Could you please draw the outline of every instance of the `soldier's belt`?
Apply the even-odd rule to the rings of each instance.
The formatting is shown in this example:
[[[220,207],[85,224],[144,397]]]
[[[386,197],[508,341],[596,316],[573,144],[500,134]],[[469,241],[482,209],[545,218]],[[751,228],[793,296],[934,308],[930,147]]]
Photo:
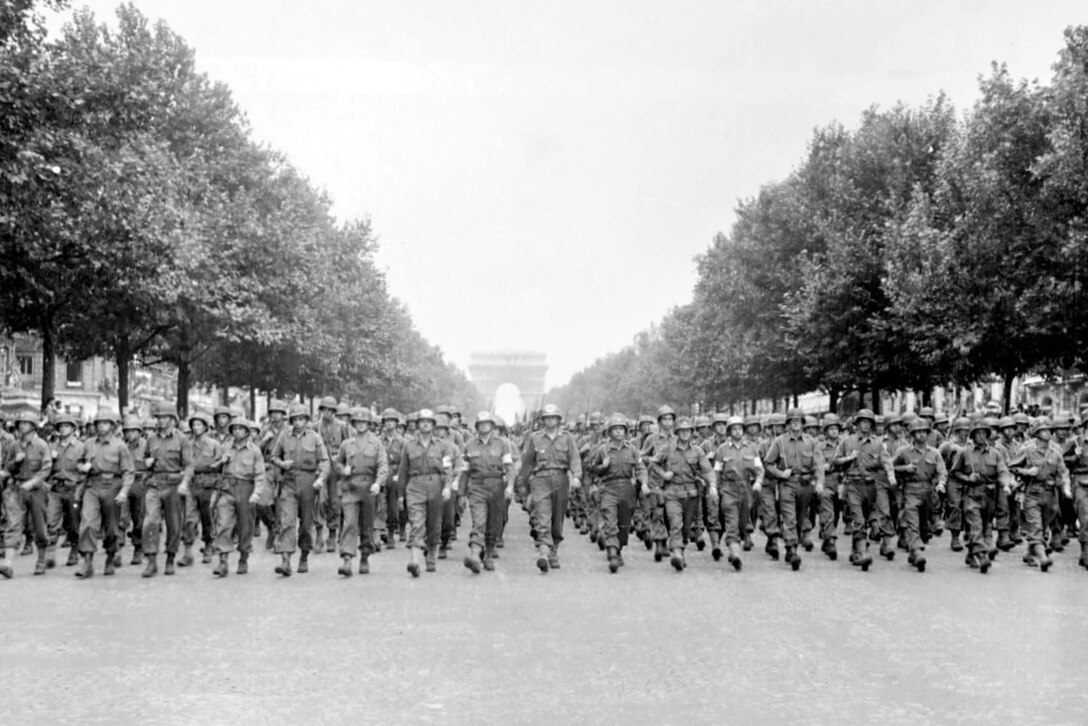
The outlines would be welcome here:
[[[470,481],[474,483],[497,480],[501,480],[505,478],[503,471],[498,473],[488,473],[478,474],[474,473],[470,475]]]
[[[220,478],[219,482],[221,490],[226,490],[233,486],[250,485],[254,485],[254,480],[234,476],[224,475]]]
[[[107,473],[92,473],[86,478],[86,483],[107,483],[112,484],[113,480],[121,478],[121,474]]]
[[[50,485],[52,490],[74,489],[77,485],[77,482],[64,478],[50,478]]]
[[[369,474],[354,474],[346,478],[349,484],[371,484],[376,481],[376,477]]]
[[[170,472],[163,472],[159,473],[152,473],[149,483],[158,484],[176,485],[181,483],[183,477],[180,473]]]
[[[220,475],[218,472],[210,471],[205,471],[203,472],[196,472],[194,475],[194,481],[200,482],[217,479]]]
[[[608,477],[601,479],[601,482],[606,484],[610,483],[621,482],[630,482],[633,476],[632,473],[624,476],[614,476]]]
[[[876,478],[856,475],[848,475],[845,481],[847,484],[860,485],[876,485]]]
[[[546,476],[556,474],[565,474],[569,471],[564,468],[543,468],[541,469],[537,469],[532,472],[532,476]]]

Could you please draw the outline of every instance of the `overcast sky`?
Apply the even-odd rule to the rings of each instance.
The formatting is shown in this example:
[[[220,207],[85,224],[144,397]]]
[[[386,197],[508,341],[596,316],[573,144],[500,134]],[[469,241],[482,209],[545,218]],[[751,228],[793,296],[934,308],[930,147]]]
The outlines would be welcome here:
[[[394,295],[406,302],[421,332],[463,367],[473,351],[514,348],[544,351],[550,365],[548,384],[556,386],[690,298],[695,277],[693,259],[718,231],[729,231],[736,202],[786,174],[801,160],[813,128],[838,119],[851,127],[869,104],[919,103],[943,88],[962,110],[976,97],[977,78],[993,60],[1005,61],[1014,75],[1048,80],[1066,25],[1088,21],[1084,0],[1073,2],[594,2],[436,1],[140,0],[135,4],[152,19],[162,18],[195,48],[200,69],[231,87],[259,139],[280,150],[333,199],[339,218],[368,217],[381,243],[379,257]],[[101,19],[113,21],[114,0],[87,3]]]

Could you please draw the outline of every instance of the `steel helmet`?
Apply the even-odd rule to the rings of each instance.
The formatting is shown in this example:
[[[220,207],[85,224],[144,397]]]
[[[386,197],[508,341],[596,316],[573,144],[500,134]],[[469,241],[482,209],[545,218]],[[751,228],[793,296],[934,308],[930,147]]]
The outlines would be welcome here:
[[[953,421],[952,430],[954,432],[958,430],[965,430],[970,431],[972,423],[968,417],[958,417]]]
[[[1016,428],[1016,423],[1013,417],[1009,416],[1005,416],[1000,418],[997,424],[998,429],[1012,428]]]
[[[972,436],[976,431],[983,430],[988,432],[992,430],[992,424],[997,422],[991,418],[979,418],[972,422],[969,428],[969,435]]]
[[[1076,418],[1067,412],[1059,412],[1053,416],[1052,429],[1063,429],[1072,428]]]
[[[734,426],[740,426],[743,428],[745,424],[743,417],[739,416],[730,416],[732,417],[727,417],[725,421],[726,425],[726,430]]]
[[[1029,434],[1034,437],[1038,433],[1043,430],[1052,430],[1053,427],[1050,421],[1044,417],[1039,417],[1029,426]]]
[[[804,422],[804,412],[799,408],[793,408],[788,410],[783,420],[783,423],[787,424],[794,419],[798,419]]]
[[[238,427],[243,427],[248,431],[254,427],[254,424],[244,417],[240,416],[236,416],[228,425],[228,430]]]
[[[138,416],[129,414],[124,417],[122,429],[125,430],[140,430],[142,427],[142,423]]]
[[[758,415],[751,415],[743,420],[743,424],[746,429],[749,426],[757,426],[762,431],[762,421]]]
[[[773,413],[768,416],[767,421],[767,426],[784,426],[786,422],[786,418],[784,414],[778,413]]]
[[[883,421],[885,428],[891,427],[893,425],[902,423],[902,417],[898,414],[893,412],[885,415]]]
[[[694,423],[696,429],[707,428],[711,427],[711,420],[709,416],[703,415],[695,416]]]
[[[351,423],[355,423],[357,421],[371,422],[372,418],[370,410],[364,407],[349,408],[348,414]]]
[[[451,427],[450,421],[448,415],[440,415],[436,417],[434,426],[436,429],[441,428],[450,429]]]
[[[601,425],[603,418],[601,411],[595,411],[590,414],[589,419],[590,425]]]
[[[1021,411],[1014,414],[1013,418],[1014,422],[1018,425],[1025,425],[1030,424],[1030,420],[1027,414]]]
[[[901,421],[903,425],[909,428],[910,424],[916,419],[920,416],[913,411],[909,411],[901,415]]]
[[[436,407],[435,412],[436,414],[450,416],[452,415],[453,411],[452,407],[446,404],[443,404]]]
[[[334,412],[338,409],[338,401],[333,396],[325,396],[320,401],[318,405],[318,410],[328,409]]]
[[[923,417],[918,417],[911,422],[909,426],[909,431],[912,433],[918,431],[930,431],[931,427],[929,421]]]
[[[824,417],[821,423],[822,430],[826,430],[829,426],[835,426],[842,427],[841,419],[835,413],[827,413]]]
[[[864,419],[868,420],[875,425],[876,421],[876,418],[872,410],[868,409],[861,409],[855,414],[854,418],[855,424],[860,420]]]
[[[16,416],[13,420],[17,423],[32,423],[36,428],[40,428],[40,420],[37,414],[29,411],[24,411]]]
[[[77,424],[74,418],[69,414],[65,413],[61,413],[54,418],[53,425],[58,428],[62,425],[66,424],[75,427]]]
[[[607,420],[607,427],[610,432],[614,428],[621,427],[626,431],[630,431],[628,422],[625,416],[619,413],[615,413]]]
[[[813,416],[809,416],[807,415],[803,417],[803,428],[819,428],[819,421]]]
[[[694,428],[693,423],[689,418],[685,417],[681,417],[677,422],[673,430],[679,431],[684,429],[691,430]]]
[[[550,417],[559,418],[561,422],[563,417],[557,405],[553,404],[546,404],[541,412],[540,417],[541,419]]]
[[[120,418],[116,412],[108,409],[99,409],[94,419],[94,423],[96,424],[103,421],[108,422],[116,426],[120,424]]]
[[[391,420],[400,421],[400,416],[399,412],[395,409],[390,407],[384,410],[381,415],[381,421]]]
[[[659,407],[657,413],[656,420],[659,421],[663,416],[672,415],[675,419],[676,414],[675,410],[669,405],[666,404]]]
[[[176,408],[171,404],[164,402],[159,402],[153,408],[153,416],[157,418],[160,417],[173,417],[177,422],[179,418]]]
[[[926,406],[927,407],[922,407],[917,415],[923,418],[935,419],[936,416],[934,408]]]
[[[213,418],[217,417],[221,415],[225,415],[229,417],[234,417],[235,413],[229,406],[220,405],[215,408]]]
[[[949,415],[941,413],[935,416],[933,421],[933,425],[936,426],[949,423]]]
[[[153,430],[157,429],[157,425],[154,419],[149,417],[142,420],[141,425],[143,429],[148,430]]]
[[[724,412],[718,412],[713,415],[712,424],[716,425],[719,423],[726,424],[728,427],[729,421],[733,420]]]
[[[198,411],[189,415],[188,420],[190,427],[194,420],[200,421],[204,424],[206,429],[211,428],[213,424],[211,419],[207,414]]]
[[[406,417],[406,423],[417,422],[419,417],[419,411],[415,411],[409,413]]]
[[[429,409],[422,409],[416,413],[416,421],[429,421],[433,424],[437,423],[435,413]]]
[[[455,404],[447,404],[446,408],[448,409],[448,413],[452,416],[460,416],[461,413],[458,406]]]
[[[494,416],[490,412],[486,411],[482,411],[478,413],[474,424],[474,428],[483,422],[489,422],[494,426],[496,422]]]
[[[340,402],[336,409],[336,415],[339,416],[345,416],[343,415],[351,416],[353,412],[353,408],[349,406],[346,402]]]
[[[274,399],[268,407],[268,413],[270,414],[275,412],[279,412],[286,416],[288,412],[287,404],[283,401]]]
[[[507,426],[505,421],[500,415],[496,414],[494,416],[495,426],[500,429],[504,429],[508,427]]]
[[[299,403],[300,404],[291,404],[288,415],[288,420],[292,421],[297,418],[303,417],[308,420],[310,416],[309,410],[304,405]]]

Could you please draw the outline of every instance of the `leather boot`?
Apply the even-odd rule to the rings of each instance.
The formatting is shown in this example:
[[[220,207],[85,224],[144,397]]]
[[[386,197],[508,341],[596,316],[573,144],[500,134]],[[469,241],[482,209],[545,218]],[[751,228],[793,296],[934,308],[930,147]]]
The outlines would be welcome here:
[[[821,550],[829,559],[833,561],[837,560],[837,554],[836,537],[829,537],[823,541]]]
[[[751,537],[751,533],[749,532],[745,534],[742,550],[746,552],[752,550],[754,546]]]
[[[175,574],[175,553],[166,553],[166,561],[164,569],[164,575],[171,576]]]
[[[316,528],[316,536],[314,542],[314,549],[319,552],[323,551],[325,548],[325,543],[324,528],[319,525]]]
[[[281,556],[281,563],[277,565],[274,571],[278,574],[284,577],[288,577],[292,574],[290,554],[284,552]]]
[[[155,554],[150,554],[146,556],[146,565],[141,577],[148,578],[155,576],[158,572],[157,563],[157,558]]]
[[[417,578],[420,576],[419,555],[419,549],[415,547],[409,547],[410,560],[406,568],[413,578]]]
[[[675,570],[679,572],[682,572],[684,568],[684,563],[683,550],[679,548],[676,548],[671,551],[670,563]]]
[[[114,568],[118,568],[122,566],[123,562],[122,553],[119,551],[113,554],[111,558]]]
[[[550,551],[548,559],[549,568],[555,570],[560,569],[560,563],[557,554],[557,549],[553,546]]]
[[[0,547],[0,575],[6,579],[10,579],[13,575],[13,571],[11,565],[11,559],[15,552],[6,548]]]
[[[796,546],[787,546],[785,560],[791,567],[793,571],[799,571],[802,562],[799,554],[798,554]]]
[[[117,567],[118,553],[114,553],[112,556],[107,552],[103,575],[106,576],[110,576],[114,575]]]
[[[79,555],[77,550],[75,546],[69,547],[69,554],[67,559],[66,566],[76,566],[79,562]]]
[[[438,559],[443,559],[443,560],[447,559],[448,555],[448,547],[446,543],[442,543],[438,550]]]
[[[618,560],[617,548],[613,547],[607,547],[607,556],[608,566],[610,573],[617,573],[620,567]]]
[[[479,557],[480,546],[476,545],[471,545],[469,554],[465,556],[463,562],[464,566],[470,570],[475,574],[480,574],[482,563]]]
[[[337,537],[336,530],[330,529],[329,534],[326,545],[325,551],[331,553],[336,552],[336,547]]]
[[[766,545],[765,546],[765,553],[769,555],[775,561],[779,560],[779,550],[775,536],[768,536]]]
[[[538,547],[538,556],[536,560],[536,565],[541,572],[546,574],[549,570],[549,549],[545,546],[542,545]]]
[[[212,562],[213,547],[210,543],[206,543],[202,551],[202,564],[208,564]]]
[[[363,554],[360,557],[359,567],[358,570],[359,574],[369,574],[370,571],[369,566],[369,555]]]
[[[926,567],[927,562],[923,550],[917,549],[911,552],[911,564],[916,568],[918,572],[924,572]]]
[[[811,531],[804,533],[801,544],[805,552],[811,552],[814,548],[814,544],[811,535]]]
[[[1007,531],[1003,531],[999,533],[998,541],[996,545],[999,550],[1007,552],[1011,550],[1016,545],[1010,537]]]
[[[55,545],[49,545],[46,551],[46,569],[52,569],[56,567],[56,556],[55,554],[56,550]]]
[[[82,557],[82,562],[79,569],[76,571],[75,576],[82,579],[87,579],[93,576],[93,555],[89,554],[84,554]]]
[[[353,568],[352,557],[346,555],[342,557],[342,563],[338,570],[338,574],[346,578],[349,578],[353,576]]]
[[[240,552],[239,556],[239,560],[237,568],[236,573],[240,575],[247,574],[248,572],[248,552]]]
[[[308,560],[309,552],[305,551],[302,551],[299,560],[297,568],[297,572],[301,574],[308,573]]]
[[[21,552],[21,556],[28,556],[33,554],[33,540],[29,536],[24,538],[24,545]]]
[[[728,549],[729,553],[728,558],[729,563],[733,566],[734,570],[739,571],[742,569],[742,562],[740,554],[740,548],[739,543],[728,543]]]
[[[1047,572],[1054,561],[1047,555],[1044,547],[1040,542],[1032,546],[1040,569],[1043,572]]]
[[[892,536],[883,536],[880,549],[880,555],[890,561],[894,559],[896,551]]]
[[[723,555],[723,552],[721,548],[720,533],[711,531],[709,530],[708,535],[710,541],[712,558],[716,561],[720,561]]]
[[[135,547],[134,549],[132,558],[130,562],[131,565],[138,565],[142,564],[143,560],[142,552],[140,547]]]
[[[425,552],[425,570],[430,573],[436,572],[436,564],[435,553],[432,549]]]
[[[497,555],[493,550],[485,550],[482,559],[482,566],[485,571],[494,571],[495,567],[493,561]]]
[[[1083,542],[1083,540],[1080,544],[1081,552],[1078,564],[1084,568],[1088,569],[1088,542]]]
[[[229,571],[228,554],[224,552],[219,554],[219,561],[213,572],[214,576],[222,578],[227,576]]]
[[[964,546],[960,538],[960,532],[952,529],[951,536],[950,549],[955,552],[959,552],[963,550]]]
[[[34,575],[41,575],[45,574],[47,567],[47,559],[46,561],[47,548],[39,547],[37,551],[38,557],[35,566]]]
[[[184,543],[184,551],[180,560],[176,564],[181,567],[188,567],[192,565],[194,561],[192,554],[192,545],[188,543]],[[168,555],[168,564],[170,561],[170,555]]]

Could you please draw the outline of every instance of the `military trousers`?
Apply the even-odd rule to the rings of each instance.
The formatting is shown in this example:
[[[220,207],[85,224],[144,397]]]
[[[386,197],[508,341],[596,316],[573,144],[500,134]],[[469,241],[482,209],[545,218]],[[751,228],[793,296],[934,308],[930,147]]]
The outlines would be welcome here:
[[[753,492],[747,481],[735,478],[728,478],[722,480],[719,486],[719,508],[724,538],[727,544],[740,544],[748,534],[752,496]]]
[[[996,509],[996,485],[976,484],[965,487],[963,499],[964,520],[967,542],[970,554],[975,555],[989,551],[988,542],[992,536],[992,526]]]
[[[276,502],[277,518],[277,526],[273,550],[279,554],[293,554],[297,549],[305,553],[311,552],[313,545],[313,528],[315,524],[315,509],[317,501],[317,492],[312,485],[318,476],[314,471],[292,471],[284,473]]]
[[[103,548],[109,556],[119,549],[119,511],[115,500],[121,490],[121,480],[93,478],[87,481],[83,493],[79,534],[79,552],[83,554],[92,554],[96,552],[98,540],[103,539]]]
[[[468,486],[468,503],[472,524],[470,536],[470,546],[478,546],[489,552],[494,550],[498,536],[503,530],[506,508],[506,500],[505,495],[506,481],[502,476],[471,479]]]
[[[691,531],[698,509],[698,490],[695,483],[674,483],[670,482],[665,484],[662,496],[668,524],[668,546],[670,550],[682,548],[685,544],[685,534]]]
[[[165,524],[166,536],[165,551],[169,556],[177,553],[181,539],[181,532],[183,524],[183,508],[181,498],[178,492],[181,474],[155,474],[150,478],[144,501],[144,514],[141,547],[144,553],[153,556],[159,551],[162,529]]]
[[[60,541],[60,536],[64,535],[69,547],[76,547],[78,542],[80,516],[75,502],[74,485],[68,482],[56,481],[47,494],[47,505],[46,518],[49,541],[48,548],[50,552],[54,552]]]
[[[926,481],[908,481],[903,484],[902,495],[903,506],[900,511],[900,524],[908,550],[912,552],[924,550],[925,541],[929,535],[931,509],[934,498],[934,490],[932,482]]]
[[[564,522],[569,494],[569,480],[567,471],[552,470],[534,473],[530,479],[530,491],[533,505],[531,515],[533,533],[538,547],[545,546],[555,552],[562,541]]]
[[[866,527],[875,535],[879,535],[881,527],[881,515],[877,505],[878,496],[876,483],[872,480],[858,478],[847,480],[845,488],[853,526],[852,540],[857,543],[866,539],[868,535]]]
[[[190,494],[185,499],[185,521],[182,534],[182,540],[184,544],[191,545],[196,542],[199,529],[199,536],[206,546],[211,544],[215,538],[217,533],[214,521],[213,501],[219,489],[219,474],[195,474],[190,487]]]
[[[48,548],[49,539],[46,521],[47,491],[41,486],[28,492],[21,489],[20,485],[25,482],[8,480],[2,491],[2,501],[6,522],[3,539],[3,546],[8,549],[18,547],[20,540],[29,528],[33,541],[40,549]]]
[[[1051,527],[1052,522],[1059,514],[1059,504],[1057,487],[1051,483],[1030,483],[1024,487],[1023,494],[1024,535],[1030,545],[1045,543],[1045,534]]]
[[[147,475],[143,473],[137,473],[121,510],[119,521],[120,534],[123,541],[126,531],[135,551],[143,551],[141,546],[144,509],[144,503],[147,487]]]
[[[341,480],[341,510],[342,524],[339,537],[339,552],[341,557],[354,557],[357,551],[362,557],[367,557],[375,551],[374,538],[375,520],[379,499],[383,494],[371,494],[373,479],[362,476],[353,476]]]
[[[788,547],[794,547],[798,545],[800,532],[810,529],[809,514],[814,491],[812,486],[798,477],[792,477],[787,480],[778,481],[779,499],[779,525],[784,544]]]
[[[443,514],[443,499],[442,494],[445,484],[442,474],[428,474],[409,477],[406,488],[406,499],[410,529],[408,537],[408,547],[425,549],[429,554],[437,549],[442,532]]]
[[[631,479],[616,479],[601,483],[598,493],[600,504],[600,536],[604,538],[605,546],[622,550],[627,545],[634,510],[636,505],[635,487]]]
[[[215,513],[214,520],[216,529],[214,543],[215,550],[219,553],[229,553],[237,550],[244,553],[252,553],[252,544],[256,523],[256,505],[249,502],[255,487],[254,481],[233,477],[223,477],[212,501]]]

